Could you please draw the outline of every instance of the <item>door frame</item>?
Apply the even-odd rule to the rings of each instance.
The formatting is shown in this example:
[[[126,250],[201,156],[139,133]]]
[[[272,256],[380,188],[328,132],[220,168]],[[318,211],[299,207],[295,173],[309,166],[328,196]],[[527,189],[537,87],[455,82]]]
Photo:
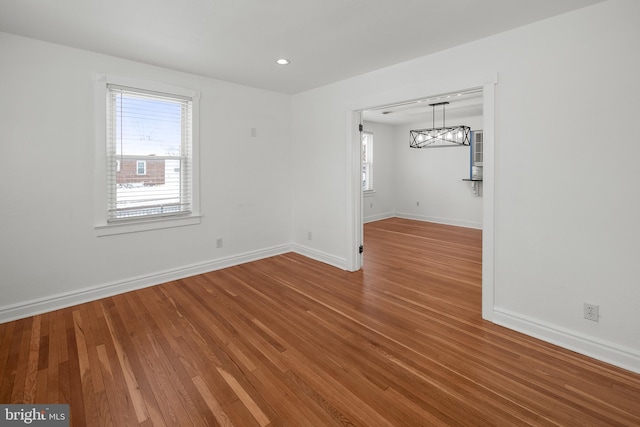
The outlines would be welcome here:
[[[423,85],[413,85],[382,93],[372,95],[356,103],[347,105],[346,111],[347,119],[347,192],[347,243],[347,271],[357,271],[362,267],[363,257],[358,248],[364,244],[363,197],[361,181],[361,143],[359,127],[361,123],[363,111],[383,106],[419,99],[424,99],[437,94],[450,93],[481,88],[483,93],[483,130],[484,134],[483,175],[482,280],[482,318],[492,321],[495,301],[494,292],[495,268],[495,240],[496,236],[495,199],[496,182],[495,171],[496,136],[495,131],[495,93],[499,74],[494,73],[488,76],[478,76],[458,82],[439,85],[437,82]]]

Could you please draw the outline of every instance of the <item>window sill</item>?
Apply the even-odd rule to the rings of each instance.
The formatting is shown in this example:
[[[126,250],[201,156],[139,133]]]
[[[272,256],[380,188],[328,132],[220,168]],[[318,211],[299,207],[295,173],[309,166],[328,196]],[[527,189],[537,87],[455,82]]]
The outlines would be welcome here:
[[[201,215],[193,215],[186,217],[164,218],[160,218],[153,220],[140,221],[105,225],[96,226],[95,229],[98,237],[99,237],[148,231],[162,229],[179,227],[199,224],[201,220]]]
[[[376,195],[376,194],[375,190],[365,190],[367,191],[363,191],[363,197],[372,197]]]

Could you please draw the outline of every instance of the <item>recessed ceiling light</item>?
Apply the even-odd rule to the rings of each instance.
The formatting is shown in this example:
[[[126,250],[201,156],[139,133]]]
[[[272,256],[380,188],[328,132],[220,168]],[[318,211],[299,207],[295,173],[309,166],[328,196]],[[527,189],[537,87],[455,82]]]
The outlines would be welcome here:
[[[282,58],[281,59],[277,59],[276,62],[279,65],[286,65],[290,64],[290,61],[288,59]]]

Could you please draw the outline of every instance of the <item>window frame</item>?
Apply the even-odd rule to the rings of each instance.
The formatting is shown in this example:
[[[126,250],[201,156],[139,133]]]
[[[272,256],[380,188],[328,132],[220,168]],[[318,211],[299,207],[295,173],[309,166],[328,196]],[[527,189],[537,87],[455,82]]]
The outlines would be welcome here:
[[[94,190],[95,197],[94,208],[94,226],[97,236],[104,236],[199,224],[201,216],[199,198],[199,107],[200,93],[193,90],[154,81],[103,74],[97,74],[94,86],[94,102],[96,137],[95,145]],[[159,216],[141,217],[129,220],[108,221],[108,199],[107,138],[108,84],[121,86],[191,98],[192,102],[191,109],[192,113],[191,150],[191,212],[177,216]]]
[[[373,193],[375,190],[373,184],[374,183],[373,176],[373,165],[374,151],[373,132],[369,131],[361,131],[361,148],[362,164],[363,174],[367,174],[368,189],[363,186],[362,191],[365,193]],[[370,145],[366,154],[367,160],[364,159],[364,136],[369,135]],[[363,177],[363,184],[365,180]]]

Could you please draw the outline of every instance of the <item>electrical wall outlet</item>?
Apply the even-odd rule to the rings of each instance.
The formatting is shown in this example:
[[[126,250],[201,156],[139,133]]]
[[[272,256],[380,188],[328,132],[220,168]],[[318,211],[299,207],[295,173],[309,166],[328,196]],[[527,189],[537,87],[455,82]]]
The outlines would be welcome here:
[[[310,230],[308,233],[308,240],[312,240],[312,233]]]
[[[218,248],[222,248],[223,246],[223,239],[221,238],[217,238],[216,241],[216,247]]]
[[[599,321],[599,307],[600,306],[591,304],[585,303],[584,304],[584,317],[585,319],[597,322]]]
[[[420,202],[418,200],[416,203],[417,208],[418,207],[420,206]]]

